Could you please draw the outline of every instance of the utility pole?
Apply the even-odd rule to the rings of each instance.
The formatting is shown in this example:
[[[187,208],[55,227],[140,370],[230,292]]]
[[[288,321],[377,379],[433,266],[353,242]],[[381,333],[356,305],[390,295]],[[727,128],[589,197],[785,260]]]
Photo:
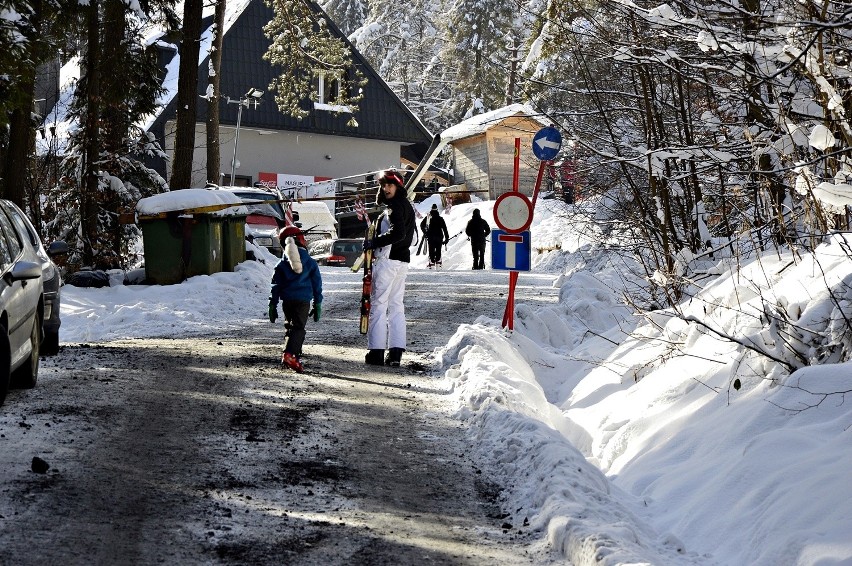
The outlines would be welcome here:
[[[253,87],[244,95],[239,99],[233,99],[227,97],[226,102],[229,104],[238,104],[238,115],[236,124],[235,141],[231,163],[230,186],[234,186],[235,178],[235,171],[238,161],[237,161],[239,138],[241,122],[241,118],[243,107],[248,107],[251,105],[256,109],[264,92]]]

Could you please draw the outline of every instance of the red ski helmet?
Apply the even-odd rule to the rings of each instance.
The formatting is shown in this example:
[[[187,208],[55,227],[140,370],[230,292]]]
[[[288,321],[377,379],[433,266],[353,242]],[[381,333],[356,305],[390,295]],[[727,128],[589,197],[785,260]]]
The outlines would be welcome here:
[[[388,184],[392,183],[396,185],[400,188],[404,188],[404,182],[402,176],[398,171],[390,169],[390,170],[383,171],[379,179],[379,184]]]
[[[306,247],[306,242],[305,237],[303,233],[298,227],[294,226],[286,226],[279,232],[278,236],[279,240],[283,245],[287,237],[294,237],[299,244]]]

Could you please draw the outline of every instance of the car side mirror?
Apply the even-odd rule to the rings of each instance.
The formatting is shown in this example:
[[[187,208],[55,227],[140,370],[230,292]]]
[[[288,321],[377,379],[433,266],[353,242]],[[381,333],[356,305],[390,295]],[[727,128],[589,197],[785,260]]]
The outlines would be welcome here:
[[[69,253],[69,248],[66,242],[62,240],[58,240],[53,242],[48,246],[47,250],[48,256],[53,257],[59,255],[63,255]]]
[[[7,281],[8,285],[16,281],[23,281],[37,279],[42,276],[42,269],[41,265],[33,262],[25,261],[18,261],[4,277]]]

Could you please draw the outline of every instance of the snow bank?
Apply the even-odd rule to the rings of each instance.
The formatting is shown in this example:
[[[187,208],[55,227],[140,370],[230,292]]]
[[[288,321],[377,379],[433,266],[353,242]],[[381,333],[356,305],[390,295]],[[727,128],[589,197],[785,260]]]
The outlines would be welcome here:
[[[604,252],[596,250],[597,263],[593,267],[575,258],[557,280],[561,287],[559,307],[530,308],[518,297],[516,331],[507,334],[496,320],[461,326],[447,347],[438,351],[440,372],[451,382],[459,416],[471,424],[471,437],[478,454],[502,480],[505,509],[516,509],[574,564],[634,564],[820,565],[852,563],[852,510],[842,502],[852,500],[852,485],[845,472],[852,464],[852,406],[847,402],[852,364],[807,366],[790,375],[776,362],[663,312],[654,314],[652,323],[638,325],[619,300],[619,273],[602,269]],[[845,239],[839,236],[830,244],[801,259],[770,254],[736,272],[720,263],[718,279],[682,308],[684,314],[700,315],[722,332],[741,339],[783,359],[793,360],[790,347],[815,364],[850,349],[846,320],[852,319],[852,268]],[[782,345],[783,332],[767,333],[759,320],[766,305],[773,305],[810,332],[791,334]]]

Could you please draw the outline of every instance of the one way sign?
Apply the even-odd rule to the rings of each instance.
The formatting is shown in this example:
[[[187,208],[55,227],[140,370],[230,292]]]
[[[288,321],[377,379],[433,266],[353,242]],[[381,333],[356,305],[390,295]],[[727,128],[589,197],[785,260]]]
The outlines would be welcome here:
[[[532,143],[534,155],[541,161],[548,161],[554,159],[558,153],[562,142],[562,137],[559,131],[551,125],[538,131],[535,135]]]

